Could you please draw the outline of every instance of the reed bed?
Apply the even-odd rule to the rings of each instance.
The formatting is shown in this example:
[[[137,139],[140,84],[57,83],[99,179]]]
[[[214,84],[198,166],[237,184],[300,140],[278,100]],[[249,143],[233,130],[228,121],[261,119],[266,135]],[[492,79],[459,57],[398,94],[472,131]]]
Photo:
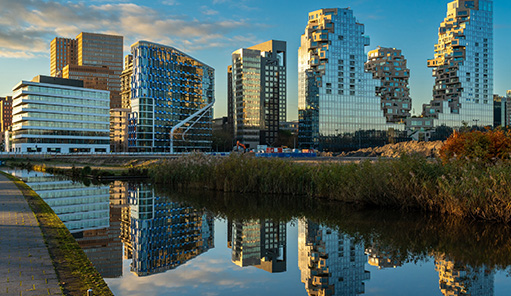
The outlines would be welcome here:
[[[505,161],[489,165],[484,163],[455,161],[444,163],[416,155],[406,155],[394,160],[366,161],[359,163],[327,163],[303,164],[280,159],[262,159],[241,155],[232,155],[226,158],[212,157],[200,154],[194,154],[189,156],[170,160],[164,160],[148,168],[149,175],[154,183],[172,188],[190,189],[195,188],[244,193],[255,193],[298,196],[306,196],[311,199],[320,198],[358,204],[362,206],[413,209],[451,214],[478,219],[499,221],[507,223],[511,222],[511,166]]]

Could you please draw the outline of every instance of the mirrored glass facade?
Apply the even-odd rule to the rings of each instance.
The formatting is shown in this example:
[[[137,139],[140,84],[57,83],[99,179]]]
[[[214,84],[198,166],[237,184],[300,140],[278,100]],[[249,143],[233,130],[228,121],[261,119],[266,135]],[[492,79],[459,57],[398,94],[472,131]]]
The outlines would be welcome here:
[[[232,262],[240,267],[253,266],[271,273],[283,272],[286,271],[286,238],[287,236],[286,223],[276,221],[269,219],[262,219],[260,220],[236,221],[229,221],[228,226],[228,247],[232,249]]]
[[[439,275],[439,288],[444,296],[473,295],[494,295],[495,271],[489,268],[484,265],[475,267],[451,260],[445,255],[437,255],[435,259],[435,268]]]
[[[174,48],[145,41],[140,41],[131,46],[131,51],[133,58],[133,70],[131,78],[131,113],[129,118],[128,137],[128,147],[142,152],[149,151],[159,152],[170,151],[170,132],[173,127],[214,101],[214,69]],[[212,136],[212,111],[211,109],[203,116],[192,120],[180,128],[174,135],[174,152],[183,152],[196,150],[207,151],[211,150]]]
[[[197,210],[192,207],[173,202],[166,198],[156,196],[151,186],[142,184],[135,187],[128,188],[128,198],[130,217],[130,226],[129,243],[125,245],[132,258],[131,271],[140,276],[148,275],[163,272],[177,267],[214,247],[214,231],[213,216],[203,210]]]
[[[12,144],[11,151],[16,152],[34,152],[65,153],[84,152],[89,153],[110,151],[110,140],[109,136],[110,122],[109,108],[110,100],[108,91],[96,90],[73,86],[74,81],[80,85],[81,81],[50,77],[38,76],[32,81],[21,81],[13,90]]]
[[[76,233],[82,231],[108,228],[110,221],[110,210],[109,203],[110,197],[109,186],[86,186],[82,183],[68,180],[66,178],[33,171],[32,172],[22,171],[15,174],[18,177],[24,180],[52,209],[62,221],[71,233]]]
[[[241,143],[250,148],[255,148],[259,145],[272,145],[277,142],[280,123],[286,122],[286,41],[271,40],[251,47],[240,49],[232,53],[232,66],[228,70],[228,76],[232,80],[228,82],[230,86],[228,97],[231,101],[229,115],[234,126],[234,138]]]
[[[365,290],[365,286],[364,281],[370,280],[370,272],[365,270],[365,264],[367,261],[367,256],[364,251],[364,247],[363,242],[356,242],[354,238],[339,232],[331,228],[323,226],[309,220],[301,219],[298,225],[298,246],[299,260],[298,265],[301,272],[301,280],[304,284],[308,295],[357,295],[364,294]]]
[[[299,49],[299,71],[298,91],[299,99],[299,144],[301,148],[312,148],[322,150],[334,151],[356,149],[362,147],[386,144],[398,130],[403,130],[403,126],[386,123],[386,119],[381,106],[381,98],[376,95],[376,89],[382,85],[379,80],[373,79],[372,74],[365,72],[364,65],[366,58],[364,48],[369,45],[369,37],[364,35],[364,25],[357,22],[350,9],[333,8],[335,9],[323,9],[309,13],[309,18],[305,33],[301,38],[301,45]],[[392,133],[388,135],[389,128]]]
[[[432,68],[435,79],[435,84],[433,90],[433,99],[430,104],[424,106],[423,115],[435,118],[435,126],[444,125],[455,127],[478,125],[487,126],[493,126],[493,2],[489,0],[457,0],[449,3],[446,19],[440,24],[438,42],[435,48],[435,59],[428,60],[428,67]]]

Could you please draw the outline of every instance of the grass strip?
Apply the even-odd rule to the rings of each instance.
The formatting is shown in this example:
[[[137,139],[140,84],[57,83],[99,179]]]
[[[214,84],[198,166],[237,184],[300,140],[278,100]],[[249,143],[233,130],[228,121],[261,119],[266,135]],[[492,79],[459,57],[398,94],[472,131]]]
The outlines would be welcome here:
[[[64,295],[85,295],[88,289],[93,289],[95,295],[113,295],[109,288],[103,279],[64,224],[50,207],[40,196],[21,180],[4,172],[0,172],[14,182],[24,196],[35,215],[37,219],[50,255],[52,259],[61,288]]]

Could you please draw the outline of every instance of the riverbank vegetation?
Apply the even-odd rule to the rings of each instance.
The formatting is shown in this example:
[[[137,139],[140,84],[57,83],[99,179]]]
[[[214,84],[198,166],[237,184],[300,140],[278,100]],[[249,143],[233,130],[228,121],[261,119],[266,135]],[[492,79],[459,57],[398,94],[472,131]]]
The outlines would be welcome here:
[[[35,215],[39,223],[46,244],[54,265],[62,291],[64,295],[85,295],[88,289],[92,289],[95,295],[113,295],[102,277],[92,264],[67,228],[54,212],[43,199],[22,181],[12,175],[4,174],[16,184],[24,196]]]
[[[10,159],[6,161],[6,166],[13,168],[22,169],[44,172],[57,175],[62,175],[78,181],[86,179],[97,181],[116,179],[133,179],[135,178],[142,179],[147,177],[147,170],[144,165],[121,165],[123,166],[110,165],[98,166],[83,164],[52,162],[46,160],[30,159]]]
[[[175,188],[197,188],[230,192],[272,194],[284,196],[306,196],[310,199],[324,199],[352,203],[367,207],[381,207],[419,210],[451,214],[457,216],[511,223],[511,167],[507,160],[509,153],[503,152],[508,146],[488,141],[478,140],[477,145],[466,145],[467,149],[455,150],[448,146],[442,150],[442,161],[411,154],[405,155],[395,160],[364,161],[359,163],[325,163],[303,164],[280,159],[255,158],[244,155],[232,155],[226,158],[218,158],[197,154],[177,159],[163,160],[149,168],[149,175],[154,183]],[[467,135],[469,143],[472,139],[508,137],[508,135],[497,131],[487,135]],[[480,152],[486,150],[489,145],[496,147],[491,157],[484,157]],[[461,152],[468,149],[467,156],[473,151],[475,157],[461,157]],[[460,134],[454,136],[446,143],[459,141]]]

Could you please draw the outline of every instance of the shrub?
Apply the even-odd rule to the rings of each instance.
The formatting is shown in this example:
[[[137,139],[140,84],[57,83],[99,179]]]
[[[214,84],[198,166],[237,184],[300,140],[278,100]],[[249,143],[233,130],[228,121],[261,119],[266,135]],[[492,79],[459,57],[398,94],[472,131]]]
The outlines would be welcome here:
[[[495,130],[477,131],[464,132],[460,133],[455,132],[448,138],[444,145],[440,150],[440,157],[444,163],[454,159],[457,160],[465,160],[480,161],[484,163],[494,163],[500,160],[509,159],[511,154],[511,133],[508,131],[504,131],[500,128]]]

